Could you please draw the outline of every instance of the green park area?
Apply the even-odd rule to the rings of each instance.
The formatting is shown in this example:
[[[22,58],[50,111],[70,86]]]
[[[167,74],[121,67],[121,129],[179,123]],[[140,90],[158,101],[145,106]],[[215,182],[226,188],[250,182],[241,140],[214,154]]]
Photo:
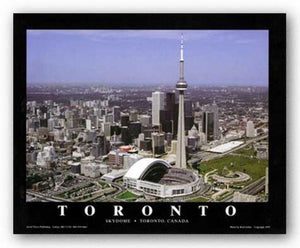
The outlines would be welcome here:
[[[118,196],[117,195],[117,199],[129,201],[135,201],[139,196],[132,193],[128,191],[125,191],[125,192],[121,194]]]
[[[264,160],[243,156],[230,155],[226,155],[226,156],[208,161],[202,162],[198,165],[198,169],[200,173],[204,174],[214,169],[217,169],[219,174],[221,175],[224,167],[226,166],[228,170],[233,171],[238,171],[243,172],[251,176],[252,180],[253,181],[254,181],[264,176],[265,176],[265,169],[268,165],[268,160]]]

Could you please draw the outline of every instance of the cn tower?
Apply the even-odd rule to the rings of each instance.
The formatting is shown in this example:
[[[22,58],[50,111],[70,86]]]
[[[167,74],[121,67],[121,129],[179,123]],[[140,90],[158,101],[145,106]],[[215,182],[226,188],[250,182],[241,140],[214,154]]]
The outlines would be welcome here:
[[[184,66],[183,49],[184,51],[183,42],[183,35],[181,35],[180,57],[180,76],[179,80],[176,84],[176,88],[179,92],[179,109],[178,122],[177,143],[176,163],[176,167],[181,168],[186,168],[186,160],[185,139],[185,130],[184,109],[184,92],[187,88],[187,83],[184,79]]]

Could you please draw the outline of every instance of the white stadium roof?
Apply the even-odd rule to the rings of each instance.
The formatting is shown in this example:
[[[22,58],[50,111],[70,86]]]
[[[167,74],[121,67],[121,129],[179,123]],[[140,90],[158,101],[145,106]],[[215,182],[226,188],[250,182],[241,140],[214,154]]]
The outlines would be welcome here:
[[[161,159],[149,158],[145,158],[141,159],[132,165],[125,175],[123,176],[125,177],[135,179],[139,179],[148,168],[152,165],[158,162],[163,164],[167,167],[171,167],[168,163],[167,161]]]

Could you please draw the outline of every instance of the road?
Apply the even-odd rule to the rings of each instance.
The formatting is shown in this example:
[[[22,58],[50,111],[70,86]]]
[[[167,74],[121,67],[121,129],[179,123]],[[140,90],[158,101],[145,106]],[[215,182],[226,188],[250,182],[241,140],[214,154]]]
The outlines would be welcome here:
[[[29,195],[45,201],[52,202],[75,202],[69,199],[61,199],[57,197],[54,196],[71,190],[75,188],[81,188],[86,186],[90,183],[94,181],[96,181],[102,183],[106,183],[107,185],[107,182],[99,179],[90,179],[89,177],[88,181],[81,183],[60,191],[56,192],[48,193],[44,193],[36,192],[31,190],[27,190],[26,193],[27,194]],[[125,188],[116,183],[108,183],[110,184],[114,187],[118,189],[117,190],[115,193],[105,196],[105,199],[108,200],[115,197],[115,196],[119,194],[125,190]],[[92,200],[94,201],[98,200],[96,199]]]
[[[254,195],[258,193],[264,189],[265,185],[265,177],[261,178],[248,186],[242,190],[241,189],[241,193],[252,195]]]
[[[264,189],[265,185],[265,177],[263,177],[259,179],[251,184],[247,186],[243,189],[239,191],[235,191],[245,194],[254,195],[258,193]],[[222,200],[222,202],[232,202],[233,200],[233,195],[230,195]]]
[[[49,202],[73,202],[69,200],[68,199],[64,199],[64,200],[51,196],[48,196],[44,194],[36,192],[33,192],[29,190],[27,190],[26,193],[27,194],[31,196],[33,196],[39,199]]]

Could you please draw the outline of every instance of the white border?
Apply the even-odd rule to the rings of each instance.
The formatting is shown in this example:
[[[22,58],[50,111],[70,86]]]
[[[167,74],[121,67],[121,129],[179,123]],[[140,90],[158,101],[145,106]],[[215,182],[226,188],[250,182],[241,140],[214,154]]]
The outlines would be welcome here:
[[[179,1],[171,0],[151,0],[146,1],[130,0],[111,0],[107,1],[101,0],[82,1],[68,0],[53,0],[49,1],[31,0],[24,1],[20,0],[2,0],[0,10],[0,22],[1,38],[0,53],[1,85],[0,96],[1,102],[0,107],[1,119],[0,123],[1,139],[1,148],[0,181],[1,189],[0,216],[1,220],[0,229],[0,241],[1,247],[44,247],[81,247],[85,246],[92,247],[136,247],[140,245],[144,247],[184,247],[188,246],[202,247],[206,246],[213,247],[258,247],[295,247],[300,239],[299,217],[300,201],[299,193],[300,189],[300,171],[299,158],[300,130],[300,76],[299,50],[300,38],[300,0],[278,0],[271,1],[253,0],[249,1],[225,0],[194,1],[190,0]],[[12,217],[12,154],[13,136],[12,132],[13,114],[13,83],[13,45],[13,12],[44,13],[84,13],[120,13],[124,12],[163,13],[168,12],[178,13],[182,12],[189,13],[231,13],[287,13],[287,56],[288,60],[287,67],[287,154],[288,161],[287,172],[287,229],[288,235],[164,235],[50,235],[12,235],[13,228]]]

